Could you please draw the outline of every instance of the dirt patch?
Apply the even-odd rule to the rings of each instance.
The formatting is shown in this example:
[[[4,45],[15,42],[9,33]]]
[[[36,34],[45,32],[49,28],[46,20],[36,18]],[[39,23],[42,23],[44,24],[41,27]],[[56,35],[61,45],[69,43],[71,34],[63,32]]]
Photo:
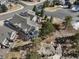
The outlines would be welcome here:
[[[61,9],[60,7],[48,7],[44,9],[45,11],[50,12],[54,12]]]

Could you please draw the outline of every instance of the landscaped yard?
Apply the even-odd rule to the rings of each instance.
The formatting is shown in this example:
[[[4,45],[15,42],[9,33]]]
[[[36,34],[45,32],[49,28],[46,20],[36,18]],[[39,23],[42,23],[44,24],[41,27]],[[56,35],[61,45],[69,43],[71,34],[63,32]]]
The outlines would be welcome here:
[[[12,47],[18,47],[23,46],[27,44],[31,43],[31,41],[22,41],[21,39],[18,39],[14,42],[14,46]]]
[[[6,14],[9,13],[20,10],[24,8],[22,5],[18,4],[14,4],[10,5],[7,5],[7,10],[5,12],[1,12],[0,15]]]

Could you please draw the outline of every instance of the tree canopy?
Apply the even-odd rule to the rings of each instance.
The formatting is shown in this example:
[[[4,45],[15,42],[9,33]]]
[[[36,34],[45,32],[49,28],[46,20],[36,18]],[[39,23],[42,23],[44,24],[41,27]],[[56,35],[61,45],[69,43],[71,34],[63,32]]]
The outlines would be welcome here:
[[[0,6],[0,12],[5,12],[9,9],[3,4],[1,5]]]
[[[79,0],[76,0],[74,3],[74,5],[79,5]]]
[[[36,11],[36,6],[34,6],[32,11]]]
[[[54,31],[54,27],[52,23],[50,21],[46,21],[48,22],[44,22],[42,25],[42,28],[40,30],[40,36],[44,36],[49,34]]]

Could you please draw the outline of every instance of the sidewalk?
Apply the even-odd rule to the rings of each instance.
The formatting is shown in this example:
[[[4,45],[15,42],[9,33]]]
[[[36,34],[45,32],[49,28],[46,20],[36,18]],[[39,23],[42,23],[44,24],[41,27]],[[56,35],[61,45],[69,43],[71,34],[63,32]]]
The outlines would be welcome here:
[[[20,2],[30,6],[39,4],[45,2],[47,0],[42,0],[39,2],[26,2],[28,1],[24,2],[26,1],[22,1]]]
[[[3,15],[10,13],[17,11],[18,11],[24,8],[24,6],[23,6],[19,4],[17,6],[19,7],[16,7],[16,9],[6,11],[8,12],[0,13],[0,16]]]

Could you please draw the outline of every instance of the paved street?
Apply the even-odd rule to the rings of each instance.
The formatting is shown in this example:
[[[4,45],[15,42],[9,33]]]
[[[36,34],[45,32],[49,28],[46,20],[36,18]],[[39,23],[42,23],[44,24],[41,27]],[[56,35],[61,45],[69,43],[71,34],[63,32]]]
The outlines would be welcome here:
[[[0,20],[5,20],[11,17],[16,13],[19,13],[24,11],[28,9],[32,9],[31,5],[29,8],[29,6],[25,6],[24,9],[14,12],[3,15],[0,15]]]
[[[14,14],[22,12],[28,10],[26,9],[31,9],[32,10],[34,5],[32,6],[33,5],[29,5],[21,3],[24,7],[24,8],[18,11],[17,11],[10,13],[4,15],[0,15],[0,20],[5,20],[13,16]],[[42,4],[40,3],[36,5]],[[42,3],[43,3],[43,2],[42,1]]]
[[[71,16],[75,17],[75,16],[79,15],[79,12],[72,12],[71,10],[67,9],[61,9],[59,10],[58,10],[54,12],[46,12],[43,14],[50,16],[62,18],[62,19],[66,16]]]
[[[66,16],[70,16],[70,15],[75,17],[75,16],[79,14],[79,12],[72,12],[71,10],[67,9],[62,9],[58,10],[54,12],[45,12],[44,14],[48,15],[49,16],[53,16],[61,18],[64,18]],[[5,20],[11,17],[16,13],[19,13],[27,10],[28,9],[32,9],[34,7],[32,6],[28,6],[24,5],[24,9],[14,12],[8,14],[2,15],[0,15],[0,20]]]

